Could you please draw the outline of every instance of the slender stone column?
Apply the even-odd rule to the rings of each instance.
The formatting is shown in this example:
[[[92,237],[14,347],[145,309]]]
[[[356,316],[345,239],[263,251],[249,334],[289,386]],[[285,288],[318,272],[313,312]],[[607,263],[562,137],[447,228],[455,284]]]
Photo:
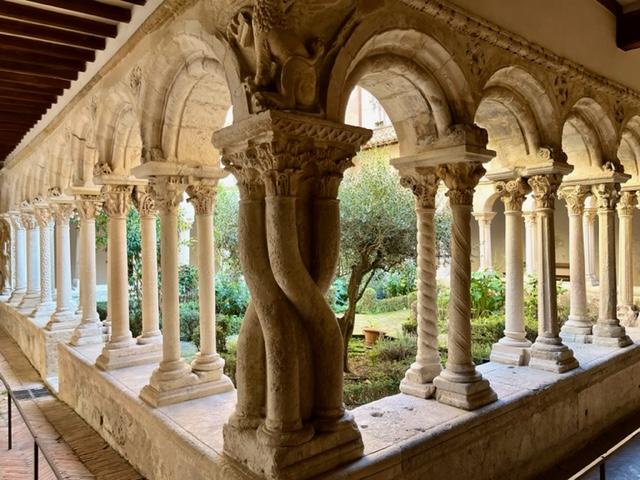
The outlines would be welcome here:
[[[0,286],[1,290],[0,297],[4,297],[7,302],[13,290],[12,274],[13,270],[12,265],[13,260],[12,253],[13,238],[11,222],[8,214],[0,214],[0,242],[2,242],[0,245],[0,258],[2,262],[0,266],[5,281]]]
[[[152,189],[156,204],[160,213],[160,238],[162,283],[162,310],[163,326],[162,359],[158,367],[153,371],[149,383],[141,390],[140,397],[152,406],[159,406],[186,399],[184,390],[197,383],[197,376],[191,372],[191,368],[181,356],[180,341],[178,274],[178,207],[187,184],[185,177],[161,177],[152,183]],[[113,320],[115,329],[116,311]]]
[[[535,269],[536,259],[536,247],[535,243],[536,235],[536,216],[534,211],[523,211],[523,215],[525,228],[525,270],[527,275],[535,275],[536,273]]]
[[[25,226],[27,237],[27,290],[18,308],[20,312],[27,315],[31,313],[38,303],[40,299],[40,260],[39,237],[39,229],[32,209],[22,212],[22,222]]]
[[[16,212],[11,212],[10,216],[15,234],[14,250],[15,266],[15,288],[9,300],[9,304],[17,307],[26,293],[26,271],[27,267],[26,262],[26,234],[21,215]]]
[[[39,302],[29,316],[36,318],[44,316],[49,317],[55,310],[55,304],[53,298],[53,294],[52,269],[51,265],[52,261],[51,254],[51,240],[53,228],[53,213],[50,207],[45,204],[35,205],[35,217],[39,227],[40,259],[40,297]]]
[[[597,209],[588,205],[584,210],[583,219],[583,225],[585,257],[585,271],[586,281],[590,283],[593,287],[599,284],[597,268],[596,254],[597,250],[596,227]],[[588,204],[592,197],[591,197],[586,200]]]
[[[505,323],[504,337],[492,346],[490,361],[514,365],[524,365],[528,362],[530,341],[526,339],[524,320],[524,283],[523,260],[523,231],[522,204],[530,188],[523,179],[517,179],[506,182],[496,182],[496,190],[500,195],[505,207],[505,251],[506,273]]]
[[[473,196],[475,187],[485,171],[481,163],[474,162],[440,165],[437,171],[447,187],[452,212],[451,259],[451,296],[448,312],[449,317],[448,340],[448,357],[445,369],[441,373],[433,382],[437,389],[436,394],[438,401],[469,410],[478,408],[496,400],[497,396],[489,384],[476,369],[471,357],[471,302],[470,291],[471,271],[470,256],[471,252],[470,239],[470,225]]]
[[[215,281],[214,208],[217,189],[217,181],[209,183],[202,183],[188,188],[189,200],[194,206],[197,235],[197,245],[199,280],[200,337],[200,350],[192,364],[194,371],[199,372],[207,372],[212,378],[221,379],[224,361],[216,351],[215,291]]]
[[[76,205],[80,220],[79,250],[80,262],[80,290],[81,320],[70,341],[72,345],[103,343],[101,324],[96,307],[96,280],[95,231],[95,217],[101,205],[101,201],[99,195],[80,195]]]
[[[569,214],[569,241],[570,245],[569,252],[570,282],[570,312],[567,320],[562,326],[560,335],[563,340],[570,342],[588,343],[592,332],[592,324],[587,315],[587,306],[585,264],[583,221],[584,202],[590,191],[589,187],[577,185],[562,188],[559,192],[559,197],[565,200]]]
[[[479,270],[493,270],[493,264],[491,234],[491,223],[497,213],[493,212],[474,212],[473,215],[477,221],[479,226],[479,246],[480,254],[479,259],[480,261]]]
[[[557,297],[555,263],[554,201],[558,187],[562,179],[562,175],[558,174],[534,175],[528,181],[532,189],[536,204],[537,230],[537,258],[538,320],[538,336],[530,351],[530,367],[539,369],[562,373],[578,367],[578,361],[574,358],[572,350],[562,343],[559,333],[559,324],[557,316]]]
[[[634,266],[633,247],[633,215],[637,202],[637,192],[629,191],[622,191],[620,195],[620,200],[617,206],[619,229],[619,276],[620,280],[619,285],[618,318],[623,326],[636,326],[636,320],[638,316],[638,310],[634,303],[634,279],[633,270]]]
[[[598,210],[599,236],[600,290],[600,304],[598,320],[593,329],[593,344],[617,347],[626,347],[632,343],[631,339],[626,335],[625,328],[621,326],[617,317],[617,300],[615,236],[615,206],[618,200],[620,184],[614,183],[600,184],[593,187],[593,194],[596,199]]]
[[[10,279],[11,291],[11,296],[17,287],[16,270],[16,248],[17,238],[16,240],[17,232],[14,223],[11,217],[11,213],[7,213],[5,218],[9,227],[10,231],[10,271],[11,275]]]
[[[136,186],[134,201],[140,215],[141,230],[142,256],[142,333],[137,339],[138,344],[160,344],[162,340],[162,335],[159,328],[158,274],[157,264],[156,227],[156,218],[157,212],[153,198],[143,186]]]
[[[417,319],[418,347],[416,360],[407,371],[400,385],[400,392],[422,398],[429,398],[435,394],[433,379],[441,373],[441,368],[438,347],[438,338],[436,292],[436,251],[434,217],[435,209],[435,201],[439,180],[434,167],[419,167],[406,172],[400,166],[401,185],[411,189],[414,195],[417,220]]]
[[[74,326],[78,323],[78,319],[75,314],[72,303],[71,268],[70,242],[69,221],[74,211],[73,204],[60,202],[54,204],[56,244],[56,284],[57,288],[56,303],[56,309],[51,318],[47,326],[48,329],[53,330],[60,328],[68,328],[72,325]]]
[[[128,280],[126,216],[131,202],[132,186],[126,185],[108,184],[103,189],[104,210],[108,217],[108,266],[110,273],[108,288],[111,293],[109,299],[108,309],[111,314],[111,334],[96,362],[97,367],[104,370],[129,366],[127,359],[130,348],[135,345],[130,329],[129,316],[129,303]],[[126,355],[119,355],[118,350],[126,350]]]

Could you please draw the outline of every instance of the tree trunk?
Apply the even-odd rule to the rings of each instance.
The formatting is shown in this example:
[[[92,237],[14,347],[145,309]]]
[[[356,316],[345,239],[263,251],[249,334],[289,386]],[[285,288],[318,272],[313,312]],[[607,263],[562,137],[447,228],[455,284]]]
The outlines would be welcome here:
[[[343,337],[343,366],[345,374],[350,372],[348,361],[348,345],[353,333],[356,311],[356,305],[360,298],[359,292],[359,288],[365,273],[360,264],[352,266],[347,290],[348,298],[348,305],[346,310],[339,323]]]

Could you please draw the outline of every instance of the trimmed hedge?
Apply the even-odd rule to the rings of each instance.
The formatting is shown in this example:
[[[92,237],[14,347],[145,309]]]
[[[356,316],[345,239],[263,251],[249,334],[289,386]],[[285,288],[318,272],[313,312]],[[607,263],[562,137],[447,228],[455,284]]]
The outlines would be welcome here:
[[[357,313],[369,314],[373,314],[393,312],[410,308],[412,303],[417,299],[417,292],[412,292],[406,295],[399,296],[382,299],[371,298],[371,295],[367,295],[369,289],[367,289],[358,305]],[[376,292],[371,289],[374,294]]]

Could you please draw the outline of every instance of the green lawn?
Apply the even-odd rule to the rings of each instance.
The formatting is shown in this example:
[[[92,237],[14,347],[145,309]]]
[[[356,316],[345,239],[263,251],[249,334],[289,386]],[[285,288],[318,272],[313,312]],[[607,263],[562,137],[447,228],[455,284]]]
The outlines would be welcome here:
[[[402,331],[401,326],[404,321],[406,321],[409,315],[409,309],[400,310],[400,311],[376,314],[357,314],[356,317],[354,330],[354,334],[362,334],[362,329],[369,326],[375,328],[383,330],[388,336],[397,337]]]

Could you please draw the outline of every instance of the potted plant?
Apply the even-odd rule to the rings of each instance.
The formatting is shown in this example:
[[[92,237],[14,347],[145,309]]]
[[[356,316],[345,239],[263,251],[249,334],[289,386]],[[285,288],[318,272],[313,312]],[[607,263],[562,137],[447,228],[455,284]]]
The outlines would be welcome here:
[[[380,339],[384,338],[385,332],[377,328],[373,324],[369,324],[367,327],[363,328],[364,338],[364,343],[368,346],[372,346],[377,343]]]

